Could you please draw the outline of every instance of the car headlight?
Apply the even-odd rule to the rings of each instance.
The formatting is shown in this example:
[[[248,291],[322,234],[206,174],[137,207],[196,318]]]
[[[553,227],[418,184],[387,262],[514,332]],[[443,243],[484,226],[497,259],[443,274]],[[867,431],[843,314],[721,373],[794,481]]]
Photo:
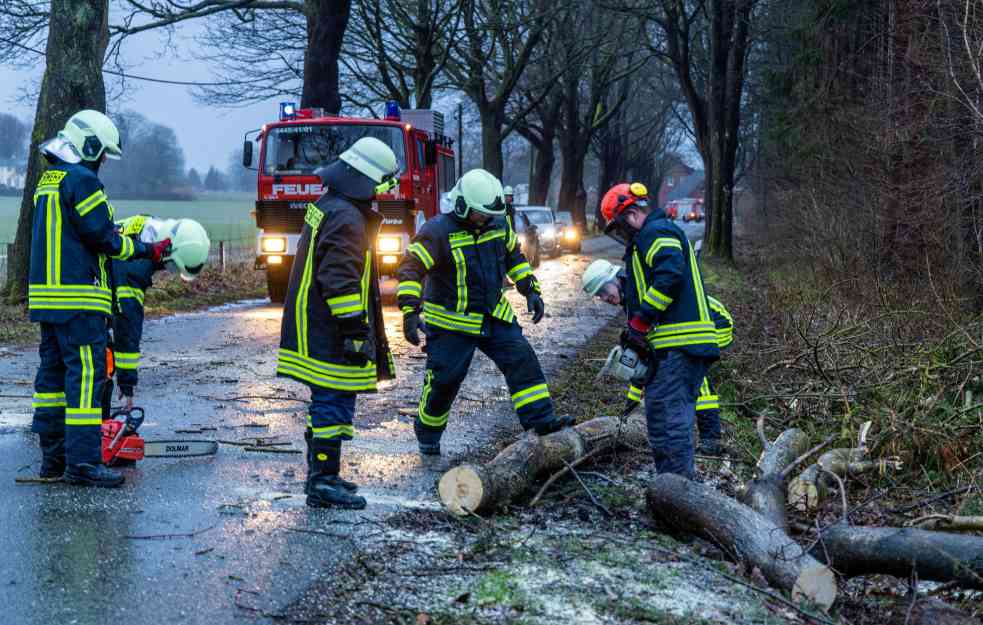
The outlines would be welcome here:
[[[576,230],[572,228],[567,228],[564,233],[564,238],[569,241],[576,241],[578,234]]]
[[[394,236],[380,236],[377,240],[377,251],[383,253],[399,253],[401,246],[401,238]]]
[[[282,253],[286,251],[287,247],[287,239],[284,237],[264,237],[261,241],[261,248],[263,252],[272,253]]]

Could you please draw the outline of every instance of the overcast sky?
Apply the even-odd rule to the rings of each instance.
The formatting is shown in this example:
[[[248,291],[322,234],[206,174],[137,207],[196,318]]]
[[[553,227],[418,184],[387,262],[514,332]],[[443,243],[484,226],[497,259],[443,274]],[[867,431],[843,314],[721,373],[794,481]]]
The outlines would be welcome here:
[[[129,80],[126,99],[110,104],[111,109],[129,108],[139,111],[151,120],[169,126],[175,130],[186,158],[187,166],[206,171],[210,164],[224,169],[233,150],[241,144],[243,133],[275,118],[278,114],[278,100],[241,108],[216,108],[203,105],[195,101],[188,87]],[[185,25],[175,38],[177,54],[170,53],[159,59],[162,48],[159,35],[145,32],[129,41],[124,51],[129,73],[181,81],[214,80],[207,65],[191,60],[189,52],[194,44],[189,35],[198,27]],[[22,84],[28,81],[39,81],[43,73],[43,58],[32,69],[16,70],[0,66],[0,109],[12,113],[32,125],[35,111],[35,101],[28,104],[16,101]]]

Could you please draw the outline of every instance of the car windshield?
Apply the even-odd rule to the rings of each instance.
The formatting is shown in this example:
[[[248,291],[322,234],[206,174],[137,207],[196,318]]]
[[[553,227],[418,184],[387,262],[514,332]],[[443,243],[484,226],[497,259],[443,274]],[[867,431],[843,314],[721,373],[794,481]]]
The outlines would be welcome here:
[[[267,137],[264,167],[264,172],[268,175],[281,174],[309,174],[334,160],[345,150],[362,137],[375,137],[388,145],[394,150],[401,173],[406,170],[405,151],[402,131],[399,127],[371,125],[313,125],[295,125],[273,128]]]
[[[539,225],[543,225],[552,224],[552,218],[550,213],[545,210],[522,210],[521,213],[527,216],[532,223]]]
[[[568,212],[557,212],[556,215],[556,221],[565,225],[573,225],[572,214]]]

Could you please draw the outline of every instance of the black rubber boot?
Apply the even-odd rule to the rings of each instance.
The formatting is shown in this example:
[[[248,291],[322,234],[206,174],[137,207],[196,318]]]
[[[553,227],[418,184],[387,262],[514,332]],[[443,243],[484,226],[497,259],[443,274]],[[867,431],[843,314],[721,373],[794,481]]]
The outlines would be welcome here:
[[[64,474],[66,461],[65,456],[64,438],[62,436],[47,434],[43,434],[39,436],[42,459],[39,477],[49,479],[60,478]]]
[[[307,428],[304,435],[307,448],[307,452],[306,456],[308,467],[308,475],[312,474],[311,463],[313,456],[311,445],[313,435],[310,428]],[[345,480],[339,476],[337,479],[337,483],[346,490],[352,493],[357,492],[359,486],[353,482]],[[304,493],[309,494],[310,479],[305,482]]]
[[[574,417],[568,415],[559,417],[554,416],[552,420],[537,424],[533,428],[535,433],[541,436],[555,432],[565,428],[573,426],[576,423]]]
[[[696,451],[697,455],[710,456],[721,456],[724,452],[724,450],[719,439],[709,440],[701,441]]]
[[[123,475],[100,464],[96,464],[80,463],[81,464],[68,465],[63,476],[68,483],[76,485],[100,487],[105,488],[115,488],[123,484],[125,480]]]
[[[414,421],[414,431],[418,442],[420,453],[425,456],[441,456],[440,441],[442,430],[436,430],[424,427],[418,421]]]
[[[362,497],[353,494],[353,489],[357,489],[356,485],[339,477],[341,449],[342,444],[340,440],[327,440],[312,438],[308,444],[309,450],[308,477],[305,489],[307,496],[306,504],[310,507],[336,507],[348,509],[364,509],[367,501]]]

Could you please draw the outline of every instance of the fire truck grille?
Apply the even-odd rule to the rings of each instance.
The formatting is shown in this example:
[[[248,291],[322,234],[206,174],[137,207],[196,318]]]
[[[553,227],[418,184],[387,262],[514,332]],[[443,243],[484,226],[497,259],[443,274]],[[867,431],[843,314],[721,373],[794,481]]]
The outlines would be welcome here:
[[[259,201],[256,204],[256,218],[257,226],[265,231],[276,232],[299,233],[303,228],[307,202]],[[378,202],[378,210],[382,213],[385,225],[400,227],[401,224],[411,229],[413,222],[413,216],[410,211],[413,205],[412,201],[400,200],[385,200]]]

